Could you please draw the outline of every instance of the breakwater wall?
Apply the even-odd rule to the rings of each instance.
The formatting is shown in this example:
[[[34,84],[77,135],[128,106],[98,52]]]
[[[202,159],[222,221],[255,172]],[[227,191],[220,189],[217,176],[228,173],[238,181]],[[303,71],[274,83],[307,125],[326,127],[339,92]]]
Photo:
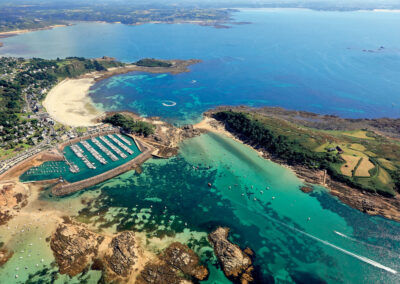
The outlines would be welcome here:
[[[153,149],[149,146],[141,143],[144,151],[137,157],[130,161],[118,167],[96,176],[80,181],[73,183],[60,183],[52,188],[52,194],[56,196],[63,196],[71,194],[86,188],[90,187],[107,180],[115,177],[123,173],[133,169],[143,163],[147,160],[152,157],[151,153]]]

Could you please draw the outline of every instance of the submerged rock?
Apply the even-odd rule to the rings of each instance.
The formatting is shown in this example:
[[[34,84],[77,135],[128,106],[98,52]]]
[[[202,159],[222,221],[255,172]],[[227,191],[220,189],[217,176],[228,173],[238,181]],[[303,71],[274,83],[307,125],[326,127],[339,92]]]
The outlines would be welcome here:
[[[302,186],[301,185],[300,190],[305,193],[309,193],[313,191],[313,188],[310,186]]]
[[[252,265],[252,261],[249,255],[255,254],[247,247],[245,251],[249,253],[247,254],[239,248],[240,247],[232,243],[228,240],[229,228],[218,227],[214,232],[209,234],[208,238],[214,249],[214,252],[222,266],[224,272],[227,277],[235,281],[239,281],[241,283],[249,283],[254,281],[252,276],[252,272],[254,269]]]

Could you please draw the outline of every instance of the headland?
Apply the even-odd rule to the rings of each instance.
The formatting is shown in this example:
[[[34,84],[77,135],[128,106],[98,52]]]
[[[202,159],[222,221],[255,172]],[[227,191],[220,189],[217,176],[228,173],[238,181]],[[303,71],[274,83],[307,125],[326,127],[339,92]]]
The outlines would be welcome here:
[[[350,206],[370,215],[379,215],[393,220],[400,221],[400,212],[398,170],[400,157],[393,153],[397,153],[399,132],[398,127],[399,119],[345,119],[334,116],[325,116],[306,112],[294,111],[271,107],[255,108],[241,106],[239,107],[220,107],[206,112],[202,122],[194,126],[197,129],[219,133],[241,142],[253,148],[263,157],[290,168],[309,186],[303,191],[309,193],[313,184],[321,185],[329,189],[330,193],[338,197],[341,201]],[[268,136],[268,140],[258,141],[251,132],[256,129]],[[347,156],[357,161],[350,165],[347,161]]]

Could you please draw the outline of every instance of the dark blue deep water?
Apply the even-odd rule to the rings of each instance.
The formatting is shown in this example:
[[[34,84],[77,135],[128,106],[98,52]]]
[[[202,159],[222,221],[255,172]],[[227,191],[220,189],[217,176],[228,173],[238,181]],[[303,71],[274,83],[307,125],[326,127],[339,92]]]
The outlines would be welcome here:
[[[93,100],[105,110],[130,110],[151,116],[162,116],[171,122],[186,123],[198,120],[203,111],[213,106],[238,104],[280,106],[288,108],[349,117],[398,117],[400,113],[400,19],[399,13],[359,12],[322,12],[302,10],[248,10],[234,14],[235,20],[253,22],[247,25],[232,25],[230,29],[218,29],[187,24],[176,25],[160,24],[148,24],[140,26],[126,26],[118,24],[80,24],[69,27],[31,33],[3,40],[6,46],[0,49],[0,55],[31,56],[50,58],[69,56],[99,57],[104,55],[113,56],[122,61],[131,62],[144,57],[172,59],[176,58],[183,59],[196,58],[204,61],[191,68],[192,72],[178,75],[126,74],[103,81],[94,87]],[[175,107],[167,107],[161,104],[166,100],[177,102]]]
[[[191,72],[177,75],[133,73],[113,77],[98,83],[92,88],[92,98],[99,107],[108,110],[130,110],[151,116],[156,115],[177,124],[199,121],[202,111],[217,105],[247,104],[256,106],[270,105],[352,117],[399,117],[400,94],[400,14],[369,12],[322,12],[299,10],[253,10],[234,14],[236,20],[253,22],[247,25],[233,25],[229,30],[189,25],[158,25],[127,26],[116,24],[79,24],[74,26],[30,33],[2,40],[5,45],[0,51],[0,55],[53,58],[71,56],[99,57],[107,54],[128,63],[144,57],[179,59],[199,58],[203,63],[192,66]],[[146,236],[147,240],[173,238],[189,244],[211,270],[210,277],[205,283],[227,283],[205,237],[218,226],[231,227],[231,240],[243,247],[249,246],[257,253],[254,261],[259,283],[326,283],[376,283],[400,283],[399,224],[380,217],[366,215],[341,203],[318,186],[308,195],[298,189],[303,184],[291,171],[260,157],[248,147],[218,135],[208,134],[184,142],[177,157],[165,160],[153,159],[142,165],[142,174],[129,172],[70,197],[59,200],[43,197],[42,204],[70,210],[74,218],[111,232],[131,230]],[[19,269],[20,281],[46,283],[57,277],[56,283],[83,283],[82,277],[91,277],[89,283],[96,283],[101,276],[93,272],[65,280],[52,265],[53,257],[43,234],[39,240],[32,232],[32,243],[39,244],[29,248],[30,239],[21,234],[15,236],[15,255],[0,271],[0,283],[13,283],[16,271],[27,263],[28,269]],[[32,260],[25,255],[28,249],[34,249],[36,259]],[[39,271],[33,263],[41,263]],[[10,234],[4,230],[0,237]]]

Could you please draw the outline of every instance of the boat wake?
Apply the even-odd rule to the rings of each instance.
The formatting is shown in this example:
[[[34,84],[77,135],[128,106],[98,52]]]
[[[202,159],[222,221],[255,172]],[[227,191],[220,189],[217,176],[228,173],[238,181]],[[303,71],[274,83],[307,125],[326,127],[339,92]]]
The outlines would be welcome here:
[[[176,106],[176,102],[172,101],[165,101],[167,102],[163,102],[162,105],[167,107],[171,107]]]
[[[337,231],[333,231],[334,233],[344,238],[348,239],[352,241],[359,242],[359,241],[346,235],[342,233]]]
[[[390,255],[393,256],[397,256],[395,257],[400,258],[400,255],[387,249],[387,248],[372,244],[367,243],[362,241],[348,236],[340,232],[334,230],[333,232],[338,235],[346,239],[350,240],[354,242],[359,243],[365,246],[372,247],[377,249],[384,250]]]
[[[325,245],[335,249],[341,252],[366,263],[391,273],[393,274],[397,274],[397,271],[393,269],[368,258],[354,253],[337,246],[327,241],[320,239],[317,237],[305,232],[274,219],[268,216],[264,216],[266,217],[272,221],[280,224],[296,232],[306,236],[319,242]],[[338,235],[346,237],[351,239],[351,238],[341,233],[335,231]]]

